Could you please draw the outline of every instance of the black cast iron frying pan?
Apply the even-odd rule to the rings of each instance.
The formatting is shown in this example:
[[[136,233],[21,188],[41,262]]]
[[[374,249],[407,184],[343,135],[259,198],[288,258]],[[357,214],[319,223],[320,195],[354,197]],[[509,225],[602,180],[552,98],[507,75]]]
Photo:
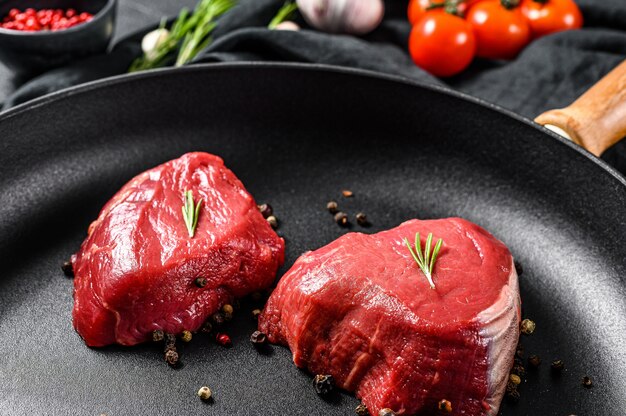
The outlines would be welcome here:
[[[5,415],[288,415],[351,415],[358,401],[346,393],[324,402],[312,389],[310,375],[294,367],[287,349],[275,346],[269,354],[258,354],[247,341],[256,324],[249,318],[250,305],[244,304],[230,327],[235,346],[225,350],[200,335],[182,349],[183,368],[173,371],[162,360],[162,351],[157,345],[88,349],[71,327],[72,281],[64,277],[59,267],[80,245],[88,225],[112,194],[135,174],[188,151],[202,150],[221,155],[259,202],[272,203],[288,246],[285,270],[305,250],[321,247],[347,231],[336,226],[324,206],[335,198],[351,216],[363,210],[374,224],[366,230],[354,225],[353,231],[373,232],[392,227],[409,218],[462,216],[485,227],[506,243],[522,265],[523,315],[537,321],[536,334],[523,338],[526,354],[539,354],[544,361],[537,371],[529,371],[520,389],[523,399],[516,405],[503,403],[502,415],[614,415],[626,412],[626,180],[606,165],[575,145],[551,135],[534,123],[467,96],[387,76],[322,66],[240,64],[203,66],[153,72],[94,83],[50,96],[5,113],[0,119],[0,414]],[[213,388],[215,402],[207,406],[194,395],[201,384]],[[559,378],[550,375],[550,360],[561,358],[567,367]],[[583,375],[594,379],[591,390],[580,385]],[[339,192],[348,187],[355,197],[343,200]]]

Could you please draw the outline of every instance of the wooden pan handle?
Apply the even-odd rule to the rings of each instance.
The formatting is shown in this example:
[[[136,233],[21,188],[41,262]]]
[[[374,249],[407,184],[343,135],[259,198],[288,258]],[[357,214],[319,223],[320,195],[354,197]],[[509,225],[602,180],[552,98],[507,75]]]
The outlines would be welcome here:
[[[560,133],[558,129],[565,132],[574,142],[580,145],[596,156],[600,156],[603,152],[626,136],[626,59],[568,107],[561,109],[547,111],[536,118],[536,122]]]

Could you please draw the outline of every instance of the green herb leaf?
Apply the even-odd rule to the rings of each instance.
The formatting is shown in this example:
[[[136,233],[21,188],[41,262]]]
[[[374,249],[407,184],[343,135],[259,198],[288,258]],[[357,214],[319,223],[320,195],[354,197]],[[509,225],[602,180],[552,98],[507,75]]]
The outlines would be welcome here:
[[[429,233],[427,237],[423,256],[422,253],[421,242],[419,233],[416,233],[415,240],[415,248],[411,247],[408,238],[404,239],[405,244],[409,250],[411,255],[422,271],[428,280],[431,289],[435,289],[435,285],[432,277],[433,269],[443,243],[442,239],[438,240],[433,249],[432,246],[433,234]],[[432,247],[432,253],[430,252]]]
[[[192,238],[194,237],[197,226],[201,205],[203,201],[201,198],[195,205],[194,202],[192,191],[188,190],[184,194],[184,198],[185,202],[182,208],[183,218],[188,231],[189,237]]]
[[[281,8],[270,22],[268,26],[269,29],[274,29],[281,23],[288,20],[292,19],[294,14],[298,9],[298,5],[294,1],[288,0],[283,5]]]
[[[181,9],[180,13],[169,29],[169,35],[149,54],[145,54],[133,61],[128,72],[133,72],[162,67],[174,64],[178,66],[184,65],[194,59],[198,53],[209,45],[212,41],[211,34],[216,26],[215,20],[235,6],[237,0],[201,0],[191,14],[187,8]],[[161,28],[165,27],[162,22]]]

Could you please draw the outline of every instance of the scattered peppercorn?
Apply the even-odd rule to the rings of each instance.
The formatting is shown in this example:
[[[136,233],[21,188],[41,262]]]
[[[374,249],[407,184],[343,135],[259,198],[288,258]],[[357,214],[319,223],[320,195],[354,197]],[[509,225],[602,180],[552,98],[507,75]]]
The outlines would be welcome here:
[[[189,342],[191,341],[193,336],[191,332],[187,330],[184,330],[181,335],[181,340],[184,342]]]
[[[62,267],[61,268],[66,277],[74,277],[73,265],[72,264],[70,261],[65,261],[62,265]]]
[[[226,347],[231,347],[232,343],[231,339],[228,334],[222,333],[217,333],[216,336],[216,342],[220,345]]]
[[[523,365],[517,364],[515,364],[511,370],[511,374],[512,374],[516,375],[520,377],[524,377],[526,373],[526,371]]]
[[[226,322],[228,322],[232,320],[233,316],[231,313],[224,313],[224,318]]]
[[[592,387],[592,380],[590,377],[586,376],[585,375],[582,379],[582,383],[584,387],[588,388]]]
[[[369,223],[365,214],[361,212],[360,212],[356,214],[356,220],[357,224],[361,226],[365,226],[369,225]]]
[[[514,265],[518,276],[521,276],[523,273],[523,269],[522,264],[517,261],[514,261]]]
[[[257,205],[257,207],[263,216],[263,217],[267,219],[269,217],[273,215],[273,209],[271,205],[269,204],[260,204],[262,205]]]
[[[274,230],[278,228],[278,221],[276,217],[272,215],[268,217],[267,216],[266,220]]]
[[[338,206],[337,202],[333,201],[329,201],[326,206],[327,210],[332,214],[336,214],[338,211]]]
[[[508,390],[507,388],[506,397],[510,402],[515,403],[519,402],[520,398],[520,394],[518,390],[516,389]]]
[[[445,399],[441,399],[443,400],[440,400],[437,406],[437,409],[442,412],[449,413],[453,412],[452,411],[452,406],[451,402]]]
[[[194,282],[197,287],[201,288],[205,287],[208,282],[206,277],[199,277],[194,280]]]
[[[565,366],[563,361],[559,359],[555,360],[551,363],[551,368],[554,373],[561,373]]]
[[[531,367],[536,368],[541,364],[541,358],[537,355],[532,354],[528,359],[528,362]]]
[[[171,349],[175,349],[176,338],[175,335],[168,333],[165,336],[165,352],[166,352]]]
[[[518,375],[514,374],[510,374],[509,381],[516,385],[518,385],[521,383],[521,379]]]
[[[219,312],[215,312],[211,317],[212,322],[217,326],[218,326],[222,325],[225,321],[225,318],[223,314]]]
[[[261,314],[261,310],[259,309],[254,309],[252,312],[252,316],[254,320],[258,319],[259,315]]]
[[[396,414],[392,409],[386,408],[382,408],[378,413],[379,416],[396,416]]]
[[[253,292],[251,295],[251,299],[256,302],[259,302],[263,300],[263,295],[262,293],[257,291],[258,292]]]
[[[348,224],[348,217],[346,213],[342,212],[339,212],[334,215],[334,221],[341,226],[347,226]]]
[[[369,412],[367,408],[364,404],[360,404],[356,407],[355,411],[358,416],[369,416]]]
[[[198,390],[197,394],[201,400],[206,401],[210,400],[212,397],[212,393],[209,387],[205,386],[203,386]]]
[[[529,319],[523,319],[521,323],[521,333],[525,335],[531,335],[535,330],[536,326],[535,322]]]
[[[349,190],[348,191],[347,189],[342,191],[342,195],[347,198],[351,197],[353,196],[353,192]]]
[[[314,387],[317,394],[323,396],[328,394],[332,392],[334,388],[334,379],[332,375],[325,375],[319,374],[314,377],[313,382]]]
[[[267,339],[266,334],[258,330],[253,332],[250,338],[251,343],[256,347],[265,345],[267,343]]]
[[[201,328],[201,332],[205,333],[209,333],[212,331],[213,327],[210,321],[208,320],[206,320],[202,326]]]
[[[165,336],[163,331],[161,330],[154,330],[152,334],[152,338],[153,342],[159,342],[163,340]]]
[[[173,367],[177,365],[179,361],[179,355],[175,349],[168,349],[165,354],[165,359],[168,364]]]

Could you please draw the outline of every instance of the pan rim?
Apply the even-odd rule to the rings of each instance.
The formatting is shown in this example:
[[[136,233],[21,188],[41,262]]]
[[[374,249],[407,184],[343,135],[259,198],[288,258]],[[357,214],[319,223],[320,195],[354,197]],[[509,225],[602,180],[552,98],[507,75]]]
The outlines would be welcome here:
[[[180,67],[169,67],[113,76],[91,81],[50,93],[18,105],[0,113],[0,127],[5,121],[30,111],[81,94],[144,79],[164,77],[174,73],[190,73],[234,69],[248,69],[265,68],[313,71],[355,76],[399,83],[432,91],[481,106],[504,115],[508,117],[540,131],[552,139],[583,156],[613,178],[626,188],[626,177],[607,163],[573,142],[521,115],[498,105],[477,97],[443,86],[418,81],[401,75],[389,74],[371,70],[317,63],[251,61],[233,62],[201,63]]]

